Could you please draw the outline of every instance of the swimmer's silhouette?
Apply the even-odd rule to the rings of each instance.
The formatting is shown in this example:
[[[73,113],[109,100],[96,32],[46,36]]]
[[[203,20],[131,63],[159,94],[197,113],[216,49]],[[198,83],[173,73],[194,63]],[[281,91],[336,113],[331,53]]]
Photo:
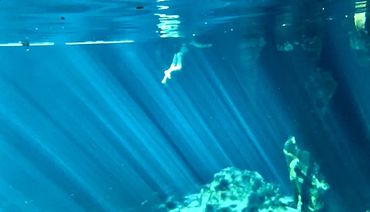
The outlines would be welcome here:
[[[188,44],[182,44],[182,46],[179,52],[175,53],[172,62],[170,66],[167,70],[164,71],[164,76],[161,82],[162,84],[166,84],[167,80],[171,79],[171,73],[176,71],[180,71],[182,68],[182,66],[183,56],[189,51],[188,46],[193,46],[197,48],[205,48],[210,47],[213,45],[211,44],[201,44],[194,41],[192,41]]]

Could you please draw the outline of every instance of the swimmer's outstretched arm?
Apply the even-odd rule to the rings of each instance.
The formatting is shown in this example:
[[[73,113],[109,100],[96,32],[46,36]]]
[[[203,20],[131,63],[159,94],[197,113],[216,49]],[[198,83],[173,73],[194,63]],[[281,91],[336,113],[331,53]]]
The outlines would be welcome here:
[[[188,44],[191,45],[197,48],[207,48],[212,47],[212,44],[202,44],[197,42],[193,40]]]

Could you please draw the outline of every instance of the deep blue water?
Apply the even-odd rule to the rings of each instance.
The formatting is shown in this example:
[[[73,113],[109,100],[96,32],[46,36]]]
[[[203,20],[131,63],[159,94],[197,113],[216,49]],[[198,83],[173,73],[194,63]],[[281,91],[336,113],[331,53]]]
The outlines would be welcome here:
[[[1,28],[0,41],[4,44],[22,42],[24,46],[0,47],[0,211],[158,211],[157,206],[172,196],[178,197],[197,192],[202,185],[211,181],[214,173],[226,167],[232,166],[259,172],[266,180],[280,185],[281,191],[287,195],[293,193],[282,148],[287,138],[294,135],[302,148],[311,152],[331,187],[326,196],[326,211],[363,211],[370,208],[370,168],[369,164],[370,140],[370,84],[369,35],[354,28],[355,1],[338,2],[322,1],[293,3],[288,1],[178,1],[54,1],[33,1],[25,2],[0,0]],[[165,85],[160,82],[183,43],[189,47],[183,58],[182,70],[174,73]],[[161,21],[157,13],[179,16],[180,23],[172,22],[168,36],[157,26]],[[125,40],[130,42],[117,44],[95,45],[64,45],[68,42],[100,40],[109,41]],[[188,44],[193,40],[205,44],[212,44],[211,48],[197,48]],[[49,46],[31,46],[37,42],[54,42]],[[353,40],[365,42],[361,47],[355,48]],[[280,48],[288,43],[294,47],[290,50]],[[169,6],[159,11],[160,6]]]

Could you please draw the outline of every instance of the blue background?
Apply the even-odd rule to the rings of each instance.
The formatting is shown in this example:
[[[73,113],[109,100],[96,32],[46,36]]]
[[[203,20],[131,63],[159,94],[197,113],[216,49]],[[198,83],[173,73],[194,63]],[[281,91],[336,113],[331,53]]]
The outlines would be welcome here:
[[[177,11],[184,20],[180,30],[183,37],[162,39],[155,33],[157,18],[152,16],[154,3],[143,2],[144,11],[136,11],[133,3],[125,12],[135,11],[136,16],[127,16],[127,21],[142,23],[127,35],[119,31],[83,29],[89,25],[82,24],[80,34],[64,34],[57,30],[48,35],[14,33],[0,38],[6,43],[25,39],[29,42],[46,40],[56,42],[55,46],[41,47],[1,47],[0,54],[0,208],[5,211],[153,211],[170,196],[178,197],[199,191],[201,185],[211,182],[213,174],[228,166],[257,171],[267,180],[280,185],[283,194],[293,194],[282,150],[285,140],[293,134],[302,148],[310,151],[320,166],[331,187],[327,197],[328,211],[362,210],[369,206],[369,123],[370,119],[369,94],[369,62],[350,48],[348,32],[352,26],[340,24],[345,14],[354,14],[351,4],[332,4],[323,16],[332,15],[336,20],[319,23],[324,26],[316,31],[320,35],[322,47],[318,55],[298,49],[288,52],[277,51],[279,31],[276,27],[283,7],[269,0],[258,4],[252,1],[220,1],[212,7],[207,2],[192,10],[185,4],[176,5],[183,10]],[[307,82],[318,67],[331,75],[337,84],[334,95],[328,101],[324,116],[312,101],[313,91],[307,88]],[[168,68],[174,55],[183,44],[193,39],[214,45],[210,48],[199,49],[191,47],[184,57],[182,70],[173,74],[173,78],[165,85],[161,84],[164,70]],[[64,46],[63,42],[73,40],[115,39],[119,37],[136,41],[128,44],[85,46]],[[64,17],[75,25],[76,11],[70,10]],[[66,10],[62,8],[54,11],[57,29],[60,25],[59,14]],[[248,19],[242,16],[250,11],[255,12]],[[101,26],[118,29],[113,23]],[[150,16],[154,19],[137,20]],[[202,26],[207,20],[211,26]],[[243,17],[233,19],[233,15]],[[77,8],[89,10],[82,6]],[[299,5],[293,8],[302,9]]]

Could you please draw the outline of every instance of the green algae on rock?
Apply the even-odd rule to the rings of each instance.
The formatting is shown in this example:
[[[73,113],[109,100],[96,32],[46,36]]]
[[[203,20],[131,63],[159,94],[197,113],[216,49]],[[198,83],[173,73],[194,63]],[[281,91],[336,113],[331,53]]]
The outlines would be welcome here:
[[[296,208],[302,211],[318,211],[322,209],[324,205],[323,197],[325,192],[329,189],[328,183],[324,180],[323,176],[319,172],[319,167],[316,162],[314,162],[309,152],[299,149],[296,143],[295,137],[291,136],[286,142],[284,146],[284,152],[288,166],[290,179],[294,187],[295,191],[295,198]]]
[[[182,201],[178,201],[170,200],[160,206],[171,212],[199,212],[203,211],[208,212],[216,211],[235,212],[248,212],[252,211],[267,212],[297,212],[301,211],[308,212],[313,212],[320,211],[323,207],[323,196],[329,186],[319,172],[319,167],[312,159],[309,152],[299,149],[297,145],[294,137],[290,137],[285,143],[283,151],[287,161],[290,179],[294,187],[295,192],[294,197],[280,194],[278,185],[267,182],[264,179],[259,173],[253,171],[243,170],[233,167],[226,168],[215,174],[212,182],[203,186],[199,193],[189,195],[184,197]]]

